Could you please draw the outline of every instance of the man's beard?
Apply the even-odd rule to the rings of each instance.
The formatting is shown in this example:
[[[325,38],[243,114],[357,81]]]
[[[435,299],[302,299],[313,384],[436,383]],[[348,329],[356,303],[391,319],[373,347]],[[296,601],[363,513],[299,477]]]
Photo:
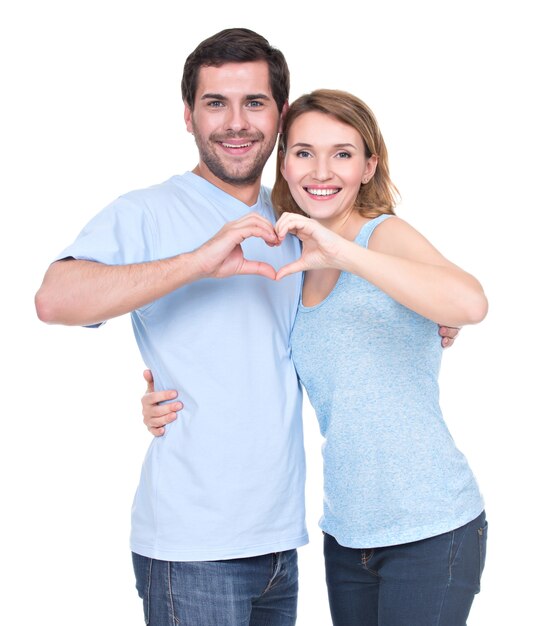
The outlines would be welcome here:
[[[274,145],[264,146],[264,135],[259,131],[254,134],[248,135],[244,133],[230,133],[224,136],[212,133],[206,141],[202,140],[195,127],[192,128],[201,161],[205,164],[213,175],[224,182],[236,186],[244,186],[254,184],[260,179],[265,165],[273,150]],[[234,170],[234,164],[222,162],[221,158],[213,148],[217,142],[226,142],[228,139],[243,139],[247,141],[256,141],[263,149],[256,155],[255,159],[246,165],[238,164]]]

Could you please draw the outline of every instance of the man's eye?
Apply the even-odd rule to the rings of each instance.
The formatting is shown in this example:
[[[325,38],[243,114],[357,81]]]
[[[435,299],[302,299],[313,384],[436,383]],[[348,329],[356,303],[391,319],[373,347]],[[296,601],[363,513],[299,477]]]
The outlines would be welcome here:
[[[262,102],[254,100],[253,101],[249,101],[247,104],[248,107],[253,108],[258,108],[264,106]]]
[[[223,102],[219,101],[215,100],[217,101],[210,101],[208,102],[208,106],[212,108],[217,108],[223,106]]]

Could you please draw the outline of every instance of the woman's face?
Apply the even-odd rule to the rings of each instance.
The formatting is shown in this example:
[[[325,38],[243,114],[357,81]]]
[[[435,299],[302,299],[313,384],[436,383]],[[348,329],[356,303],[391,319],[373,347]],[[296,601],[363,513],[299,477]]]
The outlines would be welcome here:
[[[288,143],[282,164],[281,171],[297,204],[307,215],[329,225],[347,218],[354,209],[354,204],[363,180],[370,179],[376,170],[377,156],[366,158],[363,139],[356,129],[327,114],[313,111],[305,113],[296,118],[289,129]]]

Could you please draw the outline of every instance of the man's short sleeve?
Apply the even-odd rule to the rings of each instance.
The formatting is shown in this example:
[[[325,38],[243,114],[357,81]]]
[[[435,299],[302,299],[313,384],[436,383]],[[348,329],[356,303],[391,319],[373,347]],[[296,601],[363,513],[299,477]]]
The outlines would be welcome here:
[[[95,261],[111,265],[121,265],[155,260],[155,245],[156,233],[155,224],[150,209],[139,195],[135,193],[120,197],[95,216],[83,229],[75,241],[58,255],[55,260],[59,260],[71,257],[78,259]]]

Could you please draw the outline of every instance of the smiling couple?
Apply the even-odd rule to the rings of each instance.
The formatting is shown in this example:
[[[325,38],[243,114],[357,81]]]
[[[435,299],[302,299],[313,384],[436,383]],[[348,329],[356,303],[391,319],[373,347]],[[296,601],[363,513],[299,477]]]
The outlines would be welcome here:
[[[296,620],[298,581],[296,548],[307,542],[304,502],[305,464],[302,435],[300,378],[314,404],[325,440],[325,553],[333,624],[464,624],[480,578],[486,531],[482,499],[467,463],[455,447],[438,409],[437,375],[441,354],[439,331],[451,345],[454,326],[481,321],[488,306],[478,281],[438,253],[422,236],[392,213],[396,191],[389,178],[386,150],[373,115],[363,102],[344,92],[320,90],[299,98],[288,110],[289,73],[283,55],[258,34],[246,29],[227,29],[203,41],[186,59],[182,83],[186,127],[194,136],[201,157],[195,169],[156,186],[123,195],[98,214],[49,268],[35,300],[39,318],[48,323],[96,325],[129,311],[143,360],[152,371],[157,391],[145,397],[146,424],[156,436],[147,452],[133,506],[131,544],[138,591],[143,601],[146,624],[153,626],[292,626]],[[282,130],[274,194],[261,186],[261,174]],[[448,583],[448,549],[455,561],[452,585]],[[394,546],[393,560],[375,550]],[[167,403],[176,395],[169,390],[180,390],[182,402]]]

